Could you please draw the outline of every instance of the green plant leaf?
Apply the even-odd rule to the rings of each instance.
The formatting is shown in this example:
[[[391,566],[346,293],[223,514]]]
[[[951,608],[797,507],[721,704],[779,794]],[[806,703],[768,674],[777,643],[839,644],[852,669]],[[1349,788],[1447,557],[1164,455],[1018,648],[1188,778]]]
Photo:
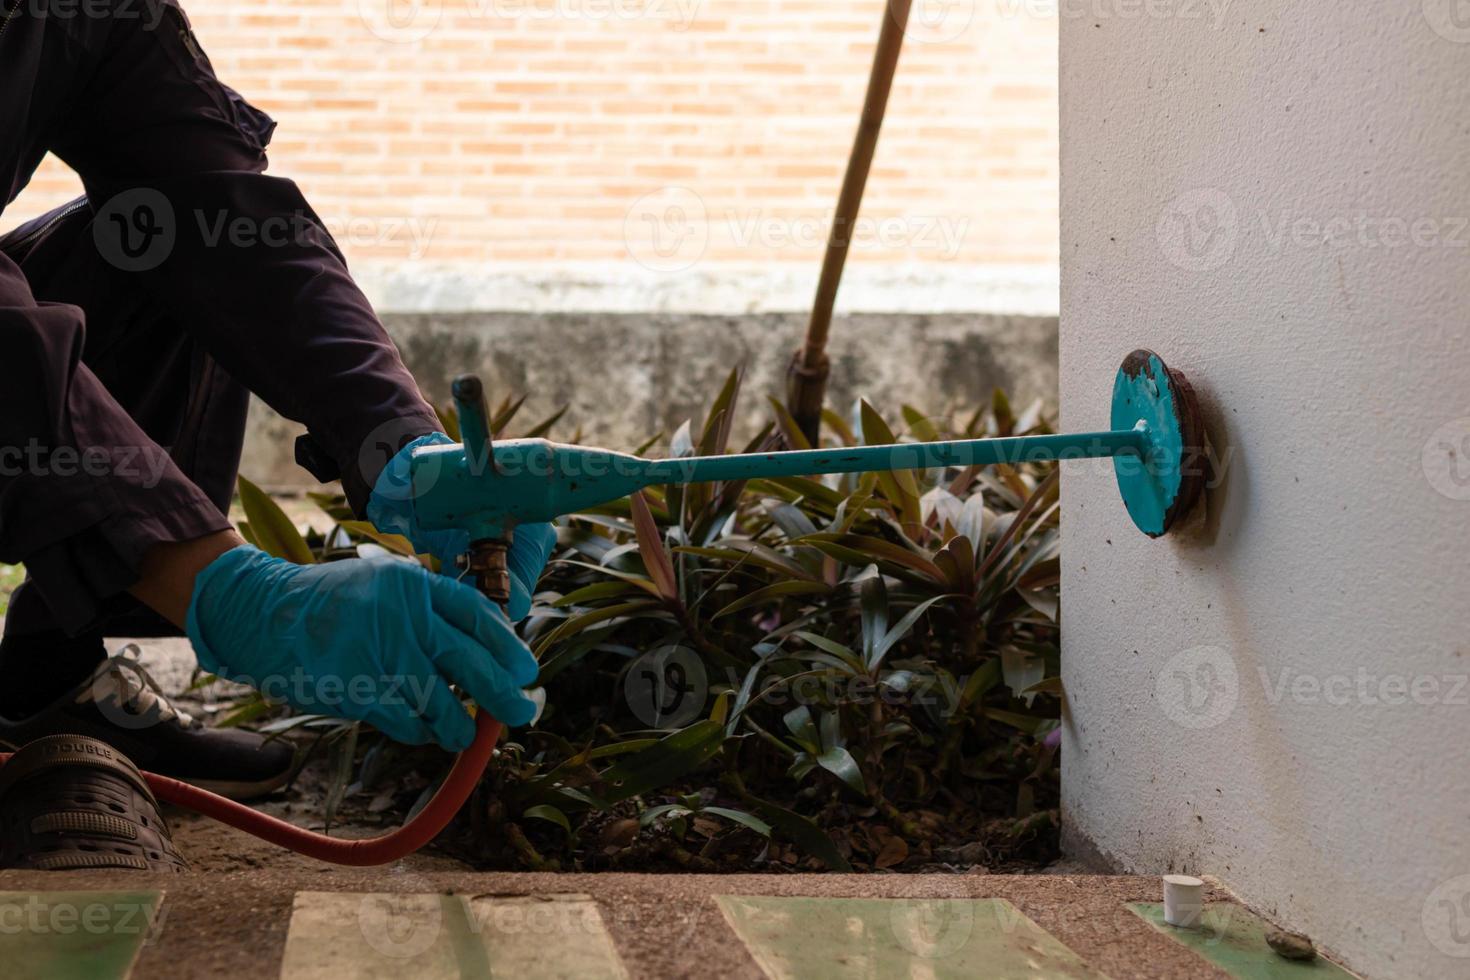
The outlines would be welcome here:
[[[502,436],[525,402],[527,396],[523,395],[513,400],[509,396],[500,403],[489,422],[490,429],[494,437],[498,438]]]
[[[562,641],[591,626],[622,616],[632,615],[659,607],[659,603],[649,600],[638,600],[611,606],[599,608],[565,621],[535,645],[534,651],[538,656],[552,644]]]
[[[888,473],[879,473],[879,482],[885,489],[885,495],[905,512],[917,509],[917,503],[920,492],[912,470],[895,470]],[[898,443],[896,436],[883,418],[866,400],[861,400],[860,407],[863,441],[865,445],[889,445]]]
[[[936,583],[946,582],[946,576],[933,560],[907,547],[878,538],[864,535],[820,532],[800,539],[794,544],[810,544],[838,557],[845,555],[866,555],[869,560],[882,559],[911,569],[927,577]],[[835,545],[835,548],[821,548],[826,544]]]
[[[324,822],[328,828],[333,822],[337,811],[351,782],[359,729],[357,722],[346,726],[345,731],[333,744],[331,767],[332,775],[324,805]]]
[[[657,744],[658,739],[654,738],[634,739],[598,746],[587,750],[586,757],[590,760],[614,757],[642,750]]]
[[[718,619],[749,608],[761,606],[775,600],[798,595],[822,595],[830,593],[831,589],[825,583],[806,581],[785,581],[775,583],[747,594],[725,606],[713,614],[710,619]]]
[[[250,723],[256,719],[268,715],[273,709],[274,705],[258,694],[253,694],[248,700],[233,709],[215,723],[218,728],[231,728]]]
[[[674,552],[738,562],[747,561],[769,569],[810,581],[817,580],[809,571],[795,561],[765,546],[755,542],[725,539],[713,547],[675,547]]]
[[[384,534],[368,521],[341,521],[338,526],[352,535],[368,538],[393,553],[407,557],[414,557],[416,552],[408,538],[400,535]]]
[[[923,442],[936,442],[941,441],[941,435],[931,419],[909,404],[904,404],[901,409],[904,419],[915,438]]]
[[[947,595],[933,597],[919,604],[912,609],[891,629],[877,642],[866,662],[869,672],[876,670],[893,646],[910,632],[921,616],[931,607],[942,600],[954,597]]]
[[[299,564],[312,564],[317,560],[305,540],[285,513],[263,490],[241,475],[238,479],[239,498],[257,546],[270,555]]]
[[[820,860],[829,870],[847,873],[853,872],[852,866],[829,836],[809,818],[771,802],[757,799],[749,802],[750,807],[776,831],[789,839],[808,854]]]
[[[675,572],[658,527],[642,492],[636,492],[630,497],[638,547],[649,575],[661,597],[672,602],[678,602],[679,592]]]
[[[823,408],[822,415],[824,426],[837,434],[843,445],[852,446],[857,444],[857,440],[853,430],[846,419],[829,409]]]
[[[646,793],[665,785],[703,765],[719,751],[724,741],[724,725],[706,718],[666,737],[653,746],[635,754],[612,767],[601,775],[609,790],[603,797],[609,802],[616,802]]]
[[[682,804],[666,804],[649,808],[639,815],[639,826],[645,829],[654,825],[658,819],[666,816],[675,818],[689,815],[694,812],[689,806]]]
[[[801,705],[785,713],[783,722],[791,734],[803,748],[814,754],[821,752],[821,740],[819,731],[807,705]]]
[[[845,784],[855,792],[863,796],[867,796],[867,789],[861,772],[855,760],[845,747],[835,746],[825,750],[815,758],[822,768],[835,775]]]
[[[456,442],[461,442],[462,436],[458,421],[458,412],[452,401],[443,406],[437,405],[433,406],[436,414],[445,433]]]
[[[339,522],[353,519],[353,514],[343,494],[308,491],[305,495],[314,502],[321,510],[335,521]]]
[[[982,494],[976,493],[964,502],[959,522],[955,524],[956,531],[967,539],[971,546],[973,555],[978,559],[985,553],[986,511]]]
[[[805,435],[782,401],[772,396],[768,396],[768,401],[775,415],[777,427],[790,450],[798,451],[807,450],[813,448]]]
[[[1058,622],[1059,612],[1059,598],[1055,589],[1029,589],[1017,587],[1015,591],[1026,603],[1053,623]]]
[[[733,424],[734,413],[742,381],[742,369],[736,366],[730,373],[724,385],[709,409],[698,445],[701,455],[719,455],[726,453]]]
[[[632,592],[638,587],[620,580],[594,583],[575,590],[555,600],[552,605],[558,608],[572,607],[600,599],[622,596]]]
[[[792,633],[835,657],[852,669],[854,673],[861,674],[865,672],[865,667],[862,659],[849,648],[827,638],[808,631],[799,630]]]
[[[1058,676],[1046,678],[1021,691],[1022,695],[1048,694],[1062,697],[1064,693],[1062,678]]]
[[[1045,661],[1014,644],[1008,644],[1001,647],[1000,652],[1003,681],[1015,696],[1022,696],[1024,691],[1045,678]],[[1029,708],[1034,698],[1033,694],[1024,696]]]
[[[877,648],[888,628],[888,602],[886,586],[876,566],[869,566],[860,586],[861,631],[862,639],[862,658],[865,665],[873,665],[879,658]]]
[[[1047,724],[1048,719],[1026,715],[1006,710],[991,708],[985,708],[984,713],[985,717],[990,718],[1008,725],[1028,734],[1036,735],[1042,725]]]
[[[769,824],[753,815],[735,809],[717,806],[704,806],[698,812],[705,814],[713,814],[741,825],[765,837],[770,837],[772,828]]]
[[[636,587],[656,597],[662,597],[662,593],[658,586],[651,579],[629,572],[622,571],[605,565],[595,565],[563,558],[559,564],[586,568]],[[632,550],[638,550],[635,543]]]
[[[521,816],[526,819],[535,819],[550,822],[560,827],[570,836],[572,831],[569,819],[560,809],[550,805],[543,804],[527,808]]]
[[[817,526],[798,506],[785,501],[769,499],[763,502],[764,509],[789,540],[794,541],[806,536],[819,533]]]
[[[992,396],[992,413],[995,419],[999,435],[1004,436],[1010,435],[1014,431],[1015,419],[1008,398],[1003,390],[999,388],[994,388]]]
[[[541,438],[546,435],[565,414],[569,410],[569,406],[563,406],[550,416],[526,431],[520,438],[531,439]]]

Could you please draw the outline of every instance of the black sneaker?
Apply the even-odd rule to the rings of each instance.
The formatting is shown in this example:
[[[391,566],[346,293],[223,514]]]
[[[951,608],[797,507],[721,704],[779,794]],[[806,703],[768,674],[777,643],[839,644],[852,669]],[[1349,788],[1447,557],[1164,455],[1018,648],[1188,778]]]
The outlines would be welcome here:
[[[181,872],[188,864],[176,849],[155,798],[136,766],[109,745],[99,740],[71,735],[53,735],[26,744],[0,770],[0,867],[37,870],[122,869]]]
[[[139,769],[176,778],[231,799],[243,800],[261,796],[283,787],[294,770],[295,752],[289,743],[238,729],[213,729],[172,704],[138,661],[119,654],[104,661],[90,679],[39,712],[11,726],[0,728],[0,743],[17,748],[36,739],[57,734],[88,736],[101,740],[128,757]]]

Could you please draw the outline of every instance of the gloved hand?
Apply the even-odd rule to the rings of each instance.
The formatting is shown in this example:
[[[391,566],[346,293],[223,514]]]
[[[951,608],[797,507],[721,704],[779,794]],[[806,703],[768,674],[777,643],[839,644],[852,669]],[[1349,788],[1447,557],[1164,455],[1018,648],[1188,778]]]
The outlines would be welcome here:
[[[384,468],[376,481],[367,506],[367,517],[381,533],[401,535],[409,539],[418,553],[431,554],[439,560],[443,574],[457,576],[461,573],[454,561],[469,549],[469,533],[459,530],[428,531],[419,527],[415,518],[410,463],[413,450],[422,446],[455,445],[444,433],[432,433],[407,444]],[[532,591],[546,565],[556,541],[555,528],[548,524],[516,526],[507,558],[511,581],[511,592],[508,611],[512,621],[522,620],[530,611]]]
[[[449,686],[452,681],[501,722],[513,727],[530,723],[537,708],[520,690],[535,681],[539,666],[499,609],[472,587],[400,559],[382,558],[299,566],[243,545],[224,553],[197,575],[185,625],[201,666],[219,676],[251,684],[268,696],[285,699],[299,709],[369,722],[396,741],[414,744],[436,742],[455,752],[466,748],[474,738],[474,722]]]

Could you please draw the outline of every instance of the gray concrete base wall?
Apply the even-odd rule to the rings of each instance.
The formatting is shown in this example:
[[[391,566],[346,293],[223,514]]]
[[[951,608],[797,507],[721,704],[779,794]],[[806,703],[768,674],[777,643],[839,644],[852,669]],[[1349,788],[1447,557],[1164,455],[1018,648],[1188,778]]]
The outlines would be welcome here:
[[[804,313],[744,315],[533,313],[386,314],[384,322],[429,399],[447,402],[451,377],[477,370],[496,403],[506,394],[529,395],[516,423],[525,428],[566,404],[570,408],[552,435],[566,440],[580,428],[584,442],[631,450],[661,430],[667,438],[686,418],[699,418],[732,368],[743,364],[747,372],[737,435],[752,435],[768,417],[765,395],[782,396],[786,366],[806,327]],[[932,413],[980,404],[999,386],[1023,403],[1040,396],[1055,404],[1057,387],[1057,318],[987,314],[863,314],[836,317],[832,331],[829,403],[845,409],[862,396],[893,418],[904,401]],[[301,428],[255,403],[241,472],[254,481],[277,487],[308,486],[312,479],[292,462],[292,441]]]

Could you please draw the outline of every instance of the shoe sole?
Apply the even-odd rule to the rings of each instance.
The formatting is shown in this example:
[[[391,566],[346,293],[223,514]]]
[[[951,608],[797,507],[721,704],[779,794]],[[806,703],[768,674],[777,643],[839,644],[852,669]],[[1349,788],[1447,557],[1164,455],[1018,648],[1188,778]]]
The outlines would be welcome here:
[[[106,743],[86,736],[56,735],[36,739],[18,750],[0,769],[0,825],[6,829],[0,843],[0,867],[45,870],[71,870],[116,868],[178,872],[187,870],[187,861],[179,854],[146,779],[125,755]]]

